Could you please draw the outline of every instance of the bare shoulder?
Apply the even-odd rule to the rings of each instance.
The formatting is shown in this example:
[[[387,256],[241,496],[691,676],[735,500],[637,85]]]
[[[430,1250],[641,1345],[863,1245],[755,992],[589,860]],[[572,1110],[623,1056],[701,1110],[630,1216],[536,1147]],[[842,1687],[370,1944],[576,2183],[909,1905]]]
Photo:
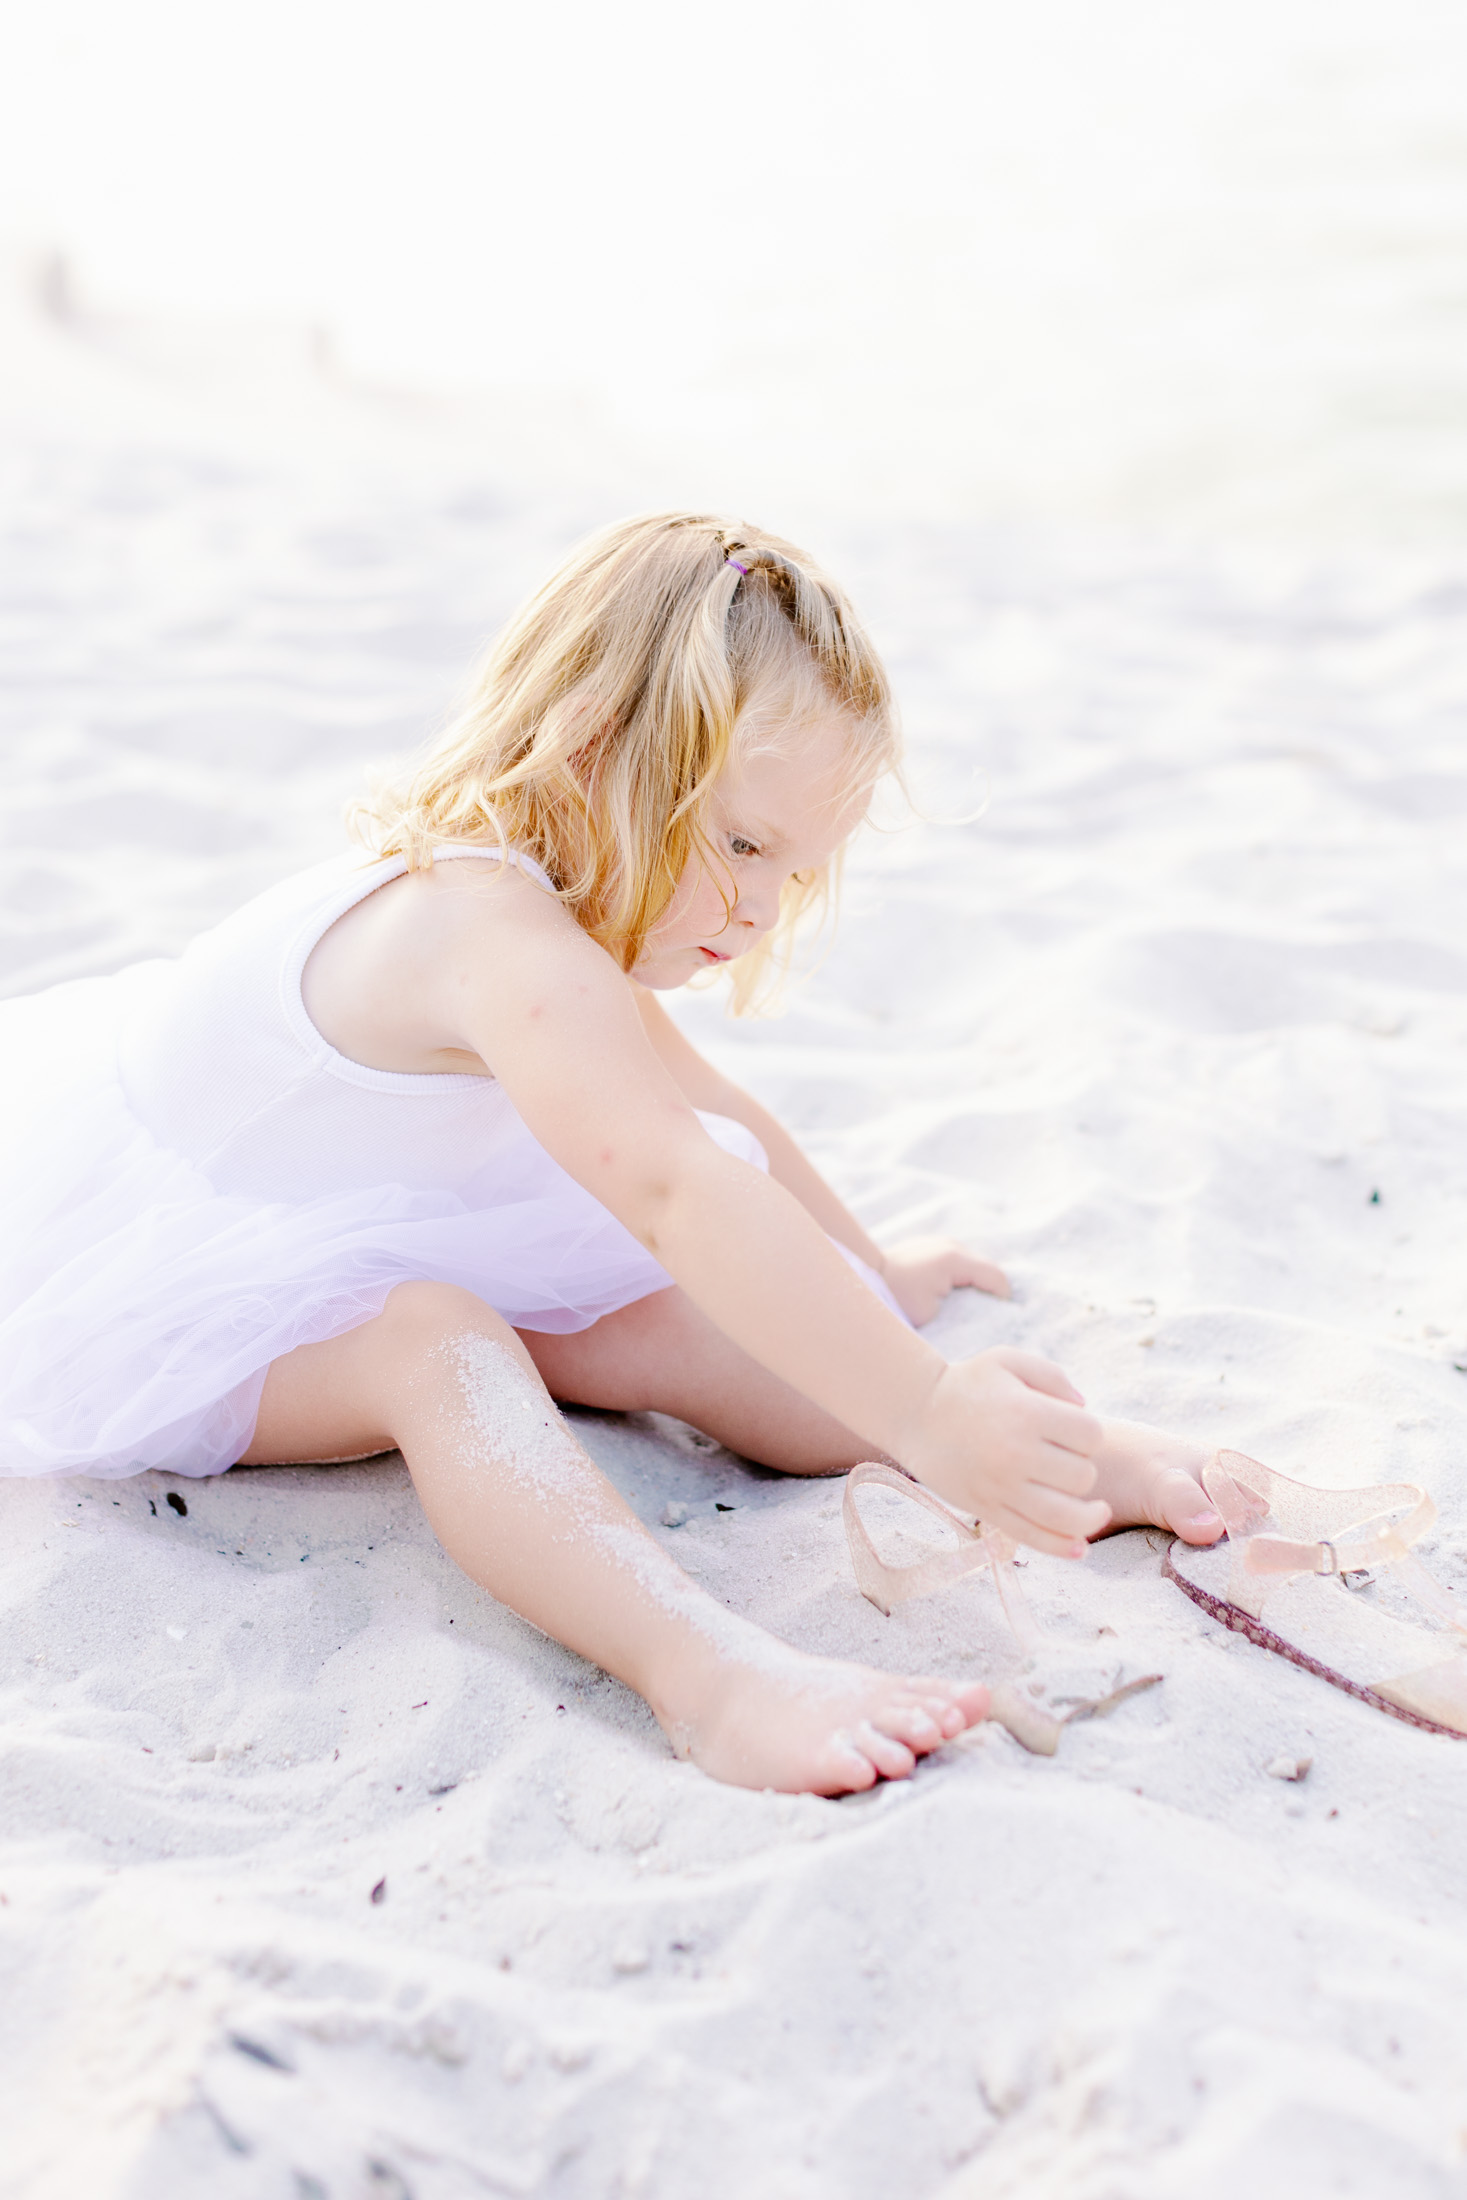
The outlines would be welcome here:
[[[302,994],[307,1014],[330,1046],[368,1067],[411,1073],[494,1074],[468,1032],[481,1040],[497,995],[511,1005],[525,990],[571,979],[579,986],[624,983],[610,958],[588,938],[556,896],[514,867],[479,859],[453,859],[389,881],[345,913],[318,942],[303,973]]]

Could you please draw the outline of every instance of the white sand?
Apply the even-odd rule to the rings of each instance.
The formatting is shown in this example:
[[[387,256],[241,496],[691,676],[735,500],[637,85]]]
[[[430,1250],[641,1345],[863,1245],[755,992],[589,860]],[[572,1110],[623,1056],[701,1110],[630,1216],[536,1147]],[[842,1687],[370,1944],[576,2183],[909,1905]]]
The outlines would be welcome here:
[[[1159,1538],[1127,1534],[1073,1568],[1034,1557],[1024,1577],[1043,1620],[1084,1656],[1165,1682],[1036,1760],[991,1728],[871,1796],[835,1803],[730,1792],[676,1761],[640,1703],[471,1589],[433,1543],[398,1462],[243,1472],[169,1493],[168,1482],[3,1484],[2,2192],[32,2200],[455,2200],[481,2194],[720,2200],[1203,2200],[1324,2194],[1443,2196],[1467,2190],[1467,1948],[1459,1809],[1467,1747],[1393,1724],[1213,1625],[1160,1576]],[[1102,1408],[1160,1420],[1320,1480],[1421,1478],[1443,1507],[1429,1556],[1444,1579],[1467,1576],[1467,1334],[1461,1072],[1467,1029],[1463,578],[1443,566],[1232,565],[1111,544],[1080,552],[959,532],[831,532],[818,544],[865,604],[901,685],[924,797],[961,809],[977,762],[993,794],[984,820],[866,845],[836,951],[782,1021],[737,1029],[695,998],[686,1027],[787,1118],[870,1225],[959,1232],[1013,1269],[1012,1305],[963,1296],[936,1328],[950,1353],[1008,1340],[1053,1352]],[[217,454],[151,396],[95,431],[5,448],[3,983],[16,990],[160,950],[328,847],[361,763],[395,753],[432,719],[479,634],[610,501],[543,500],[424,464],[386,416],[357,476],[263,457],[269,423]],[[579,1415],[577,1430],[671,1552],[732,1605],[802,1645],[961,1674],[1008,1669],[993,1595],[976,1581],[884,1621],[853,1589],[833,1488],[757,1474],[676,1430]],[[1265,1774],[1279,1756],[1314,1760],[1302,1784]]]

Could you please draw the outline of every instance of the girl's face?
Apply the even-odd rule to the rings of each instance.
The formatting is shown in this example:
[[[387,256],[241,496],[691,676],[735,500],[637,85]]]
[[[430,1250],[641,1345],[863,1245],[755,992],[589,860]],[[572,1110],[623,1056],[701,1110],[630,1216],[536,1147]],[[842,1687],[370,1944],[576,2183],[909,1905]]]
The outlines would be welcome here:
[[[706,826],[712,860],[690,859],[669,905],[647,939],[631,976],[652,990],[677,988],[700,970],[729,961],[755,947],[779,921],[781,889],[793,874],[819,868],[829,861],[866,813],[873,782],[849,786],[850,727],[835,713],[790,735],[782,752],[760,751],[727,771],[710,802]]]

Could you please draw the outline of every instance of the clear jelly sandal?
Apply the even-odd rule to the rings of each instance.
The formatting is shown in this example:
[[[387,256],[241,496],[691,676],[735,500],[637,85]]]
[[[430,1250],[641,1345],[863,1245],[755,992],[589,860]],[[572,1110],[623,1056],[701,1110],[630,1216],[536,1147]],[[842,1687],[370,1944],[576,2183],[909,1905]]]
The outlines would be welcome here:
[[[943,1589],[986,1566],[989,1570],[1004,1614],[1026,1666],[1033,1666],[1050,1645],[1023,1595],[1014,1561],[1016,1545],[999,1531],[979,1523],[971,1525],[925,1487],[894,1466],[869,1462],[855,1466],[847,1476],[843,1500],[843,1515],[857,1586],[886,1617],[899,1603]],[[1049,1710],[1034,1695],[1044,1693],[1043,1683],[1033,1684],[1027,1693],[1010,1681],[991,1684],[989,1716],[1034,1754],[1054,1755],[1064,1726],[1085,1718],[1105,1715],[1126,1699],[1154,1685],[1162,1676],[1150,1673],[1098,1696],[1064,1698],[1066,1708]],[[882,1558],[858,1503],[859,1494],[874,1487],[893,1492],[937,1519],[948,1533],[919,1556],[901,1565]]]
[[[1421,1487],[1403,1482],[1340,1491],[1305,1486],[1239,1453],[1224,1451],[1203,1468],[1202,1487],[1226,1525],[1227,1540],[1211,1546],[1171,1545],[1163,1571],[1194,1602],[1225,1625],[1376,1709],[1430,1732],[1467,1737],[1467,1613],[1416,1557],[1412,1548],[1436,1520],[1436,1505]]]

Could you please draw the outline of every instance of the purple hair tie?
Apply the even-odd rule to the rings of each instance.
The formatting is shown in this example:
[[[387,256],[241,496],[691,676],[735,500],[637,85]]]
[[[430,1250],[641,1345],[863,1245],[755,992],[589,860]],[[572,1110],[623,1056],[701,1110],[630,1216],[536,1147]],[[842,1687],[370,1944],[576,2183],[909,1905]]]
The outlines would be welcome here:
[[[731,565],[744,577],[748,576],[749,568],[743,566],[729,554],[725,561],[726,565]]]

